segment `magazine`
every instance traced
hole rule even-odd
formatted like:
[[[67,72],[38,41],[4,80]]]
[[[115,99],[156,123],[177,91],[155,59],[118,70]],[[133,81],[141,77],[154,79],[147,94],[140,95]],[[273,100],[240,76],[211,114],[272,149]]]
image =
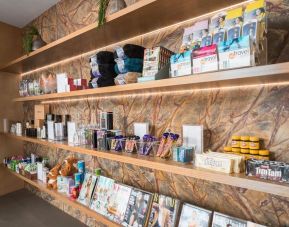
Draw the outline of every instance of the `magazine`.
[[[90,173],[86,173],[84,179],[81,189],[78,199],[78,202],[84,205],[88,206],[90,202],[92,194],[96,184],[98,177]]]
[[[178,227],[189,227],[193,226],[202,227],[210,227],[212,215],[212,211],[206,210],[199,207],[194,206],[189,204],[184,204],[182,210],[180,219]]]
[[[114,183],[112,191],[112,195],[109,200],[108,207],[108,217],[118,223],[122,223],[123,219],[124,221],[125,214],[132,188],[131,187],[116,183]]]
[[[167,196],[155,194],[154,197],[150,216],[148,226],[151,227],[172,227],[176,226],[177,216],[179,208],[180,202],[179,200]]]
[[[212,227],[247,227],[247,221],[246,221],[232,217],[216,212],[214,212],[213,219]]]
[[[110,199],[114,183],[114,180],[103,176],[100,176],[98,180],[98,182],[95,188],[91,201],[90,208],[95,211],[103,215],[107,216],[107,208],[109,199]]]
[[[152,193],[146,192],[139,189],[134,188],[131,193],[125,215],[124,221],[122,225],[128,227],[139,227],[146,226],[147,221],[152,201],[153,195]]]

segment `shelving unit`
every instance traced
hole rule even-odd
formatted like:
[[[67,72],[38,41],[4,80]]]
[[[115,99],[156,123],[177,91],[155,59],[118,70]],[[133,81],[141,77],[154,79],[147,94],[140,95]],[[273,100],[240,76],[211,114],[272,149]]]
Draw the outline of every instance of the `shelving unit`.
[[[11,138],[32,143],[38,144],[46,146],[53,148],[66,150],[74,152],[93,156],[110,160],[134,165],[142,167],[148,168],[180,175],[187,177],[191,177],[199,179],[206,180],[231,186],[244,188],[248,189],[272,194],[289,198],[289,185],[257,179],[251,177],[247,177],[244,173],[240,174],[227,174],[216,172],[194,167],[193,165],[189,164],[184,164],[168,160],[165,160],[155,157],[140,156],[136,154],[119,153],[115,152],[105,151],[99,151],[95,149],[89,148],[82,146],[71,146],[64,142],[49,141],[40,139],[31,138],[23,136],[17,136],[9,134],[3,134]]]
[[[62,60],[76,56],[125,40],[171,25],[178,22],[183,21],[239,3],[244,2],[244,0],[219,0],[215,2],[208,0],[193,0],[189,1],[183,0],[142,0],[115,13],[106,18],[106,24],[100,28],[97,28],[97,23],[94,23],[53,42],[29,54],[14,60],[0,67],[0,71],[15,73],[24,73],[45,66],[55,63]]]
[[[206,89],[237,86],[243,86],[264,84],[273,83],[280,83],[289,82],[289,62],[283,63],[269,65],[246,68],[223,71],[180,77],[140,83],[106,87],[102,88],[90,89],[70,92],[49,94],[37,96],[32,96],[16,98],[13,101],[17,102],[34,101],[69,98],[77,98],[87,96],[103,96],[108,97],[109,95],[120,94],[127,94],[149,92],[161,92],[170,88],[170,92],[173,90],[180,90],[184,91],[187,89]]]
[[[56,199],[65,203],[71,206],[76,209],[80,210],[81,211],[89,216],[94,218],[105,225],[112,227],[119,227],[120,225],[110,220],[104,216],[100,214],[99,214],[85,206],[71,199],[65,195],[57,192],[58,191],[48,189],[44,183],[40,181],[31,180],[21,175],[6,168],[8,173],[10,173],[26,182],[27,183],[50,195]],[[6,167],[2,167],[3,169]]]

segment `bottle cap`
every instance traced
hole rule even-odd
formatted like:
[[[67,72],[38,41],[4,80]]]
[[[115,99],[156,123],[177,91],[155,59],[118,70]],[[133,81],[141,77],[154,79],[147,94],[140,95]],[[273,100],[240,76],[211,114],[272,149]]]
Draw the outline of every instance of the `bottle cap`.
[[[259,150],[259,155],[264,156],[269,156],[269,152],[270,154],[269,150]]]
[[[241,136],[241,140],[244,141],[249,141],[250,139],[250,137],[248,136]]]
[[[232,140],[240,140],[240,136],[234,135],[232,136]]]
[[[232,147],[226,146],[225,148],[224,146],[224,151],[227,152],[232,152]]]
[[[250,141],[254,142],[258,142],[259,141],[259,137],[251,136],[250,137]]]

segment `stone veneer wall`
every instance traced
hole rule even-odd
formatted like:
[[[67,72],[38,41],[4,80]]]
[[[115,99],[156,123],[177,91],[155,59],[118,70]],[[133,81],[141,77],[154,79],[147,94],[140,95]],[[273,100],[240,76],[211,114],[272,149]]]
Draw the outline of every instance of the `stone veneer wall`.
[[[96,113],[100,111],[113,111],[115,115],[115,126],[127,133],[132,132],[132,123],[136,121],[148,121],[153,127],[151,133],[159,135],[167,128],[180,133],[182,124],[203,124],[206,130],[206,146],[219,151],[229,140],[232,134],[254,134],[264,138],[266,147],[274,152],[276,159],[289,162],[289,135],[287,131],[289,124],[289,86],[285,85],[278,86],[262,86],[187,92],[183,94],[176,93],[166,94],[123,97],[117,97],[110,99],[81,99],[69,102],[58,102],[51,104],[52,112],[56,114],[71,114],[74,121],[87,124],[94,121]],[[124,183],[150,191],[169,195],[202,207],[270,226],[289,226],[289,199],[269,194],[182,176],[107,160],[85,155],[73,154],[85,160],[90,170],[100,166],[103,170],[103,174]],[[97,20],[97,7],[94,0],[62,0],[32,22],[40,29],[45,41],[50,42],[62,37]],[[273,0],[268,3],[269,14],[268,19],[268,47],[269,63],[276,63],[288,61],[289,39],[289,2],[285,0]],[[131,42],[148,47],[162,45],[176,52],[181,42],[182,28],[189,25],[185,24],[152,35],[131,40]],[[27,77],[38,77],[41,73],[54,72],[70,72],[74,77],[89,78],[89,71],[88,56],[84,56],[71,62],[29,75]],[[102,226],[102,224],[80,212],[27,185],[27,187],[51,203],[90,226]],[[39,145],[26,143],[25,148],[26,153],[32,152],[45,156],[49,156],[51,166],[71,153],[67,151],[58,151]],[[33,119],[33,110],[34,102],[24,103],[24,119]]]

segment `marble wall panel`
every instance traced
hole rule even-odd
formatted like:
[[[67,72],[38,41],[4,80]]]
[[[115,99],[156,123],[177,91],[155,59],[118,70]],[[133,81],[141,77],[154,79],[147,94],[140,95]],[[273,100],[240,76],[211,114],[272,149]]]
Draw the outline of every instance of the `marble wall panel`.
[[[258,86],[200,91],[190,91],[183,93],[160,94],[148,96],[144,95],[133,95],[125,97],[85,99],[50,104],[54,114],[71,114],[73,120],[81,124],[95,123],[97,112],[102,111],[111,111],[115,113],[114,125],[128,134],[132,132],[132,124],[136,121],[140,122],[147,121],[152,125],[151,132],[159,136],[164,130],[169,129],[181,134],[181,124],[203,124],[206,130],[206,147],[215,150],[221,150],[226,145],[233,134],[245,134],[256,135],[264,138],[264,145],[273,152],[277,160],[289,162],[289,136],[288,132],[289,120],[289,85]],[[289,226],[289,199],[255,191],[210,182],[126,164],[111,161],[61,150],[52,149],[42,146],[26,143],[25,148],[26,153],[34,153],[48,157],[51,165],[71,154],[85,160],[89,169],[99,167],[103,168],[103,174],[124,183],[150,191],[169,195],[199,206],[270,226]],[[97,6],[93,0],[63,0],[32,22],[40,29],[45,41],[50,42],[60,38],[97,20]],[[288,61],[289,2],[285,0],[270,0],[268,7],[268,20],[269,24],[268,39],[269,63]],[[193,23],[191,22],[180,26],[174,26],[164,31],[130,40],[130,42],[148,47],[162,45],[174,51],[179,50],[183,28]],[[67,63],[58,65],[30,75],[25,77],[39,77],[42,73],[53,72],[67,72],[75,78],[90,78],[88,55]],[[65,204],[60,204],[52,198],[39,192],[35,191],[41,197],[90,226],[100,226],[101,224]],[[33,120],[33,110],[34,102],[24,103],[24,112],[25,120]]]

